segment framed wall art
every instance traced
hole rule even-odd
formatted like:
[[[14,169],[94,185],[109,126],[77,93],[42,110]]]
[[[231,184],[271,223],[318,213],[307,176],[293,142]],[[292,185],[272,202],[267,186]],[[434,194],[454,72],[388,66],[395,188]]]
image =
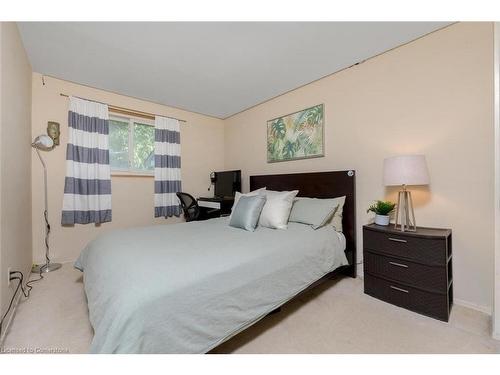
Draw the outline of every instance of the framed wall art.
[[[268,163],[320,157],[324,156],[324,105],[320,104],[306,109],[283,116],[267,121],[267,159]]]

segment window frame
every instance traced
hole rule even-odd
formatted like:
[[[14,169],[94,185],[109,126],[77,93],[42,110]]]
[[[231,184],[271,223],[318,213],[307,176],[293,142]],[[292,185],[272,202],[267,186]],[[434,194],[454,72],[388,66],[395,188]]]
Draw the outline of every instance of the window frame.
[[[135,123],[148,126],[155,128],[155,125],[153,120],[146,119],[133,116],[127,116],[111,114],[110,113],[109,118],[110,121],[116,121],[124,123],[128,123],[128,168],[120,168],[114,167],[110,164],[111,176],[127,176],[150,177],[154,177],[154,169],[150,171],[146,171],[132,168],[133,154],[135,142],[133,128]],[[153,147],[154,145],[154,138],[153,140]]]

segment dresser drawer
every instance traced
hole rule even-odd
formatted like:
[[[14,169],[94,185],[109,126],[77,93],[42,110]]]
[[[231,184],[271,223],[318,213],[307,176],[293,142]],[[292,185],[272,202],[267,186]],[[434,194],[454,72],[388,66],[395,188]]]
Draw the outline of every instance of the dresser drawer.
[[[365,251],[364,256],[364,266],[366,271],[376,276],[380,276],[394,280],[403,282],[403,283],[435,292],[446,293],[448,287],[447,274],[443,266],[430,266],[396,258],[373,253],[370,251]]]
[[[442,320],[448,321],[449,315],[449,298],[448,294],[441,294],[428,292],[390,281],[374,276],[367,272],[364,274],[365,282],[365,293],[374,297],[395,305],[423,314]]]
[[[408,235],[402,235],[380,232],[372,230],[364,230],[363,235],[364,247],[373,250],[383,253],[390,256],[390,255],[427,264],[446,265],[446,240],[441,238],[431,239],[415,237]]]

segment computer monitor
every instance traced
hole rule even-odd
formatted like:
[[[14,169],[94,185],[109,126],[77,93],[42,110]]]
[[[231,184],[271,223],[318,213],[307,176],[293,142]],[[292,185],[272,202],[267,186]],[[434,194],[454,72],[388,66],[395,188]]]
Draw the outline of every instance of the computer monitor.
[[[235,170],[231,171],[227,171],[215,172],[215,188],[214,193],[215,197],[219,198],[230,197],[234,197],[236,191],[241,191],[241,170]]]

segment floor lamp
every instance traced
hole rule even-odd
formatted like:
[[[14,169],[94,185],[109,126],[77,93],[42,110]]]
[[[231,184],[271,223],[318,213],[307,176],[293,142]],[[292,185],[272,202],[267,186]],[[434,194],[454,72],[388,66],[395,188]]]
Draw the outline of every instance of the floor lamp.
[[[416,185],[429,185],[429,176],[425,156],[423,155],[403,155],[384,159],[384,186],[402,186],[402,190],[399,191],[396,213],[395,229],[399,229],[402,231],[416,231],[416,224],[411,193],[407,190],[407,186]]]
[[[36,137],[32,145],[36,152],[43,167],[44,177],[44,209],[45,231],[45,264],[36,265],[32,267],[32,272],[36,273],[49,272],[54,271],[62,267],[60,263],[51,263],[49,255],[49,243],[50,225],[48,221],[48,202],[47,179],[47,170],[46,165],[41,155],[40,151],[51,151],[54,147],[54,142],[52,138],[47,135],[41,135]]]

